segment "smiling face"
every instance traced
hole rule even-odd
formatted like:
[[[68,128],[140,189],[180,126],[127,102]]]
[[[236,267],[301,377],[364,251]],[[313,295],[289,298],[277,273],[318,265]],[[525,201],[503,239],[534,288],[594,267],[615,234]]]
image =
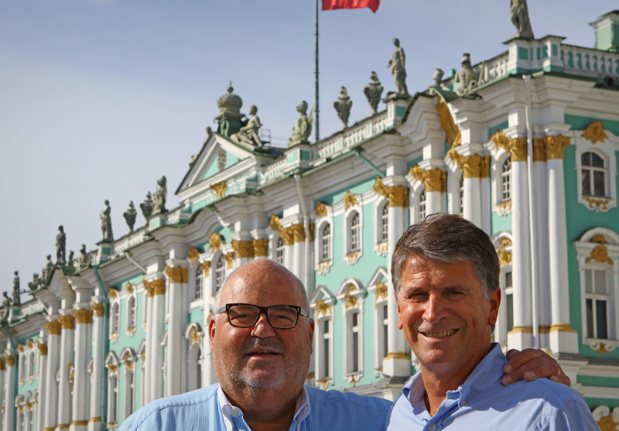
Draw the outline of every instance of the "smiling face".
[[[261,314],[255,326],[248,328],[237,328],[229,324],[226,312],[213,316],[209,324],[210,345],[213,351],[215,372],[222,389],[233,400],[242,396],[244,392],[259,389],[275,389],[283,395],[287,392],[290,397],[296,397],[301,391],[309,370],[310,358],[312,351],[313,321],[300,315],[296,326],[291,329],[274,329],[268,322],[265,315]],[[231,275],[222,289],[219,306],[223,306],[228,303],[246,303],[260,306],[285,305],[297,305],[307,310],[307,305],[298,282],[284,267],[266,259],[260,259],[246,264]]]
[[[403,330],[407,340],[420,362],[422,370],[450,379],[456,387],[464,382],[471,372],[489,351],[491,330],[496,321],[500,300],[500,289],[494,290],[490,297],[486,299],[482,286],[475,275],[473,263],[463,262],[446,263],[417,256],[408,256],[402,267],[402,280],[398,297],[399,328]]]

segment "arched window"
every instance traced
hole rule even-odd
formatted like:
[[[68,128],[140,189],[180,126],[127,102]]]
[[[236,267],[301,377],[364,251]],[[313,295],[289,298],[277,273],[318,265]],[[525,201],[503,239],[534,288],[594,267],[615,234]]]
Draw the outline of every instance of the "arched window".
[[[600,197],[606,197],[606,169],[604,159],[594,152],[586,152],[581,155],[582,177],[582,192],[583,196]]]
[[[424,219],[426,216],[426,197],[425,188],[420,192],[419,197],[419,215],[420,221]]]
[[[225,272],[226,270],[225,265],[225,261],[223,255],[220,255],[217,260],[215,272],[215,292],[218,292],[219,290],[222,286],[225,279]]]
[[[331,229],[330,224],[326,223],[322,229],[320,240],[320,261],[323,262],[327,261],[331,259]]]
[[[464,178],[463,173],[460,177],[459,184],[459,213],[462,217],[464,214]]]
[[[383,242],[388,240],[389,223],[388,224],[389,206],[387,201],[383,206],[381,212],[381,218],[380,223],[381,229],[380,242]]]
[[[127,305],[127,330],[131,330],[135,329],[136,325],[136,299],[134,296],[130,296],[128,300]]]
[[[277,240],[276,245],[276,261],[281,264],[284,265],[285,261],[285,243],[284,239],[280,236]]]
[[[119,331],[120,322],[119,303],[117,302],[112,305],[111,309],[110,322],[111,322],[110,327],[110,332],[113,336],[114,334],[118,335]]]
[[[501,172],[501,202],[505,202],[511,200],[511,189],[512,177],[511,158],[510,154],[504,161],[502,165]]]
[[[361,249],[361,243],[360,222],[359,213],[355,212],[352,216],[350,220],[350,248],[349,252],[355,252]]]
[[[201,265],[198,265],[195,272],[195,292],[194,299],[200,299],[203,297],[204,283],[204,271]]]
[[[608,271],[603,268],[586,268],[585,273],[586,328],[587,334],[587,338],[596,339],[608,339],[608,312],[609,294],[607,284]]]
[[[30,352],[29,357],[28,376],[30,381],[34,380],[36,370],[35,369],[36,365],[36,361],[35,358],[36,354],[34,350]]]

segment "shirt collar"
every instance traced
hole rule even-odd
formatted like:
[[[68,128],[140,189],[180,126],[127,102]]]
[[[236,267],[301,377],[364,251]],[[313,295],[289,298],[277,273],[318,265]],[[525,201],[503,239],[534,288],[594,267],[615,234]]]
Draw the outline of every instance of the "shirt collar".
[[[507,360],[498,343],[492,343],[490,352],[486,355],[469,376],[463,385],[455,390],[447,392],[447,398],[458,399],[471,399],[502,378],[503,374],[503,367]],[[427,411],[425,404],[424,396],[426,392],[421,373],[421,371],[416,373],[402,389],[403,396],[409,401],[415,415],[420,415]]]
[[[217,391],[217,395],[219,406],[223,415],[226,431],[234,431],[235,427],[234,419],[244,416],[241,409],[231,404],[220,385]],[[295,414],[293,420],[293,427],[290,429],[296,429],[309,414],[311,409],[309,397],[305,385],[303,388],[297,399],[295,409]]]

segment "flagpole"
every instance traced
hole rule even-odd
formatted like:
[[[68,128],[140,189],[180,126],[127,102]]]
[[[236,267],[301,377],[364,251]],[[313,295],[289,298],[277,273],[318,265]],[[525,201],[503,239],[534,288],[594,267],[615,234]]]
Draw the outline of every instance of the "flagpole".
[[[316,144],[320,139],[319,128],[319,0],[316,0],[315,3],[315,90],[314,88],[315,94],[314,106],[315,116],[315,140]]]

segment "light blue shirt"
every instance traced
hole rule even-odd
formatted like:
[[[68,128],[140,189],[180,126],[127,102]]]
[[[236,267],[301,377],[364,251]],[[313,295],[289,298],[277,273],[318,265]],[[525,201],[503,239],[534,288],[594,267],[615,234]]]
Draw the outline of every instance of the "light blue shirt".
[[[335,391],[327,391],[305,386],[308,398],[308,405],[304,400],[297,410],[289,431],[327,431],[334,430],[377,431],[383,429],[391,403],[385,399]],[[121,424],[120,431],[140,430],[145,431],[168,430],[210,430],[225,431],[226,426],[218,394],[219,385],[215,384],[192,392],[157,400],[138,410]],[[229,416],[234,424],[234,430],[249,431],[250,429],[243,417],[242,412],[231,410]]]
[[[435,416],[431,416],[426,408],[424,399],[425,389],[420,372],[414,375],[404,388],[395,403],[388,419],[387,431],[406,430],[438,431],[447,428],[455,430],[554,430],[558,431],[579,430],[595,430],[599,429],[589,409],[580,394],[567,386],[544,379],[538,379],[532,382],[520,381],[507,386],[502,386],[503,367],[507,361],[499,345],[495,344],[490,352],[477,366],[463,385],[456,390],[447,392],[447,397],[441,404]]]

